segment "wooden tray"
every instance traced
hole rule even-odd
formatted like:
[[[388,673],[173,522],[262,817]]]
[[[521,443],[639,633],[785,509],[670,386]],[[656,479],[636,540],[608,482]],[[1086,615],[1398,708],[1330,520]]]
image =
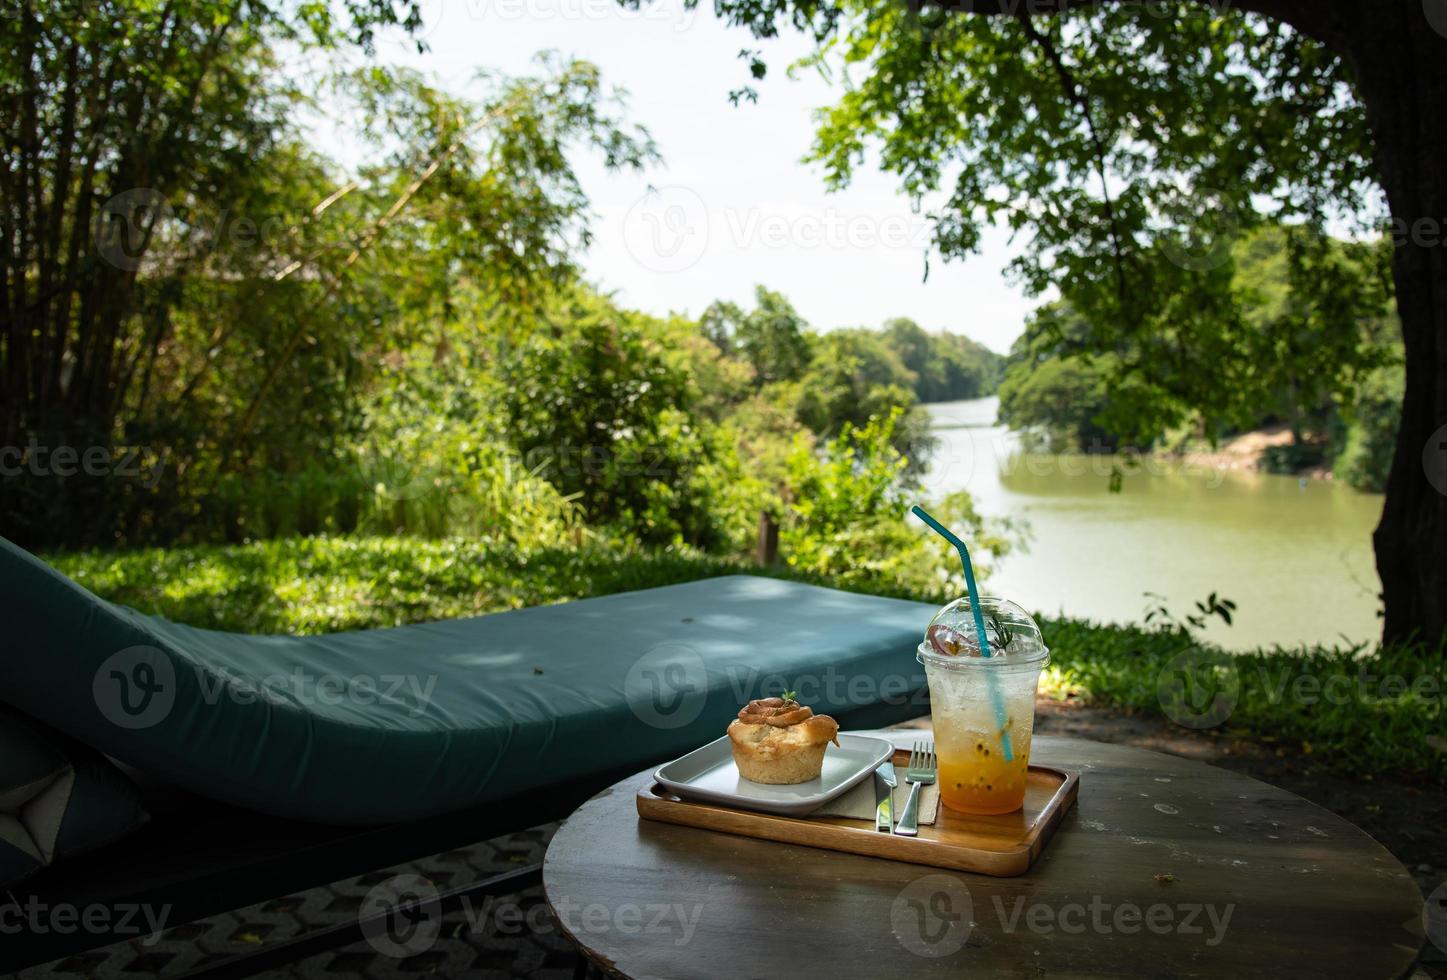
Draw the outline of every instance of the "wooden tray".
[[[935,825],[919,827],[919,837],[912,838],[876,831],[873,821],[838,817],[790,817],[738,810],[683,799],[651,780],[637,793],[637,811],[643,818],[746,836],[1002,877],[1022,875],[1033,863],[1076,798],[1079,774],[1033,763],[1029,766],[1023,810],[1000,816],[977,816],[958,813],[940,805]],[[897,750],[893,759],[897,765],[908,765],[908,750]]]

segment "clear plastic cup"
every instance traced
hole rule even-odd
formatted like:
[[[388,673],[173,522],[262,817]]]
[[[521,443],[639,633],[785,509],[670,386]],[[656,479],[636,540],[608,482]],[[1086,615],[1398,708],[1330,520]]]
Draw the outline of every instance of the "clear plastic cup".
[[[941,801],[952,810],[974,814],[1007,814],[1023,807],[1039,674],[1050,660],[1035,621],[1017,604],[991,596],[980,600],[991,655],[981,656],[970,599],[960,598],[940,610],[932,620],[916,657],[925,667],[930,694]],[[1006,760],[1001,741],[1007,733],[1013,758]]]

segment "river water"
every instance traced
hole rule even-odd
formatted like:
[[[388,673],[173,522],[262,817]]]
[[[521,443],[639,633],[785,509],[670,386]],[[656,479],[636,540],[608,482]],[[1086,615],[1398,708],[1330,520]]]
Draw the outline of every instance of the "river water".
[[[1233,627],[1213,624],[1205,635],[1228,648],[1370,641],[1377,635],[1378,586],[1369,537],[1380,515],[1382,498],[1327,481],[1152,461],[1125,471],[1121,493],[1108,492],[1114,458],[1023,454],[1011,432],[995,424],[997,398],[928,405],[939,444],[925,482],[930,497],[968,488],[981,514],[1028,522],[1028,543],[996,562],[985,589],[1036,610],[1113,622],[1140,622],[1155,592],[1178,617],[1213,591],[1239,604]]]

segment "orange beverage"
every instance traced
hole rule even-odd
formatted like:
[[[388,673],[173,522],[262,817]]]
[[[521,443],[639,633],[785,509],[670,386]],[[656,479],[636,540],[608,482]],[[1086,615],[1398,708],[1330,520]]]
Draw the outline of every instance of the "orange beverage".
[[[1005,814],[1023,807],[1039,673],[1050,659],[1034,621],[1016,604],[988,597],[981,600],[981,610],[987,621],[988,656],[981,655],[968,599],[957,600],[936,614],[916,657],[925,666],[930,695],[941,802],[952,810],[974,814]]]
[[[996,732],[946,730],[946,737],[942,739],[936,722],[936,749],[939,762],[938,780],[942,803],[951,809],[972,814],[1004,814],[1020,809],[1023,804],[1029,753],[1029,733],[1026,729],[1024,739],[1016,738],[1012,743],[1014,759],[1006,762]]]

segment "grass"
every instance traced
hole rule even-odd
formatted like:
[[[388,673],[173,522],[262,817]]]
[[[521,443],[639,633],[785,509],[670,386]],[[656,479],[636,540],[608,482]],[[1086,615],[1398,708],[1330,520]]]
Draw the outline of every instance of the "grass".
[[[314,634],[448,619],[644,588],[739,572],[739,565],[693,553],[616,550],[601,546],[523,550],[459,540],[423,540],[397,537],[345,538],[314,537],[266,540],[243,545],[81,552],[46,557],[55,567],[106,599],[190,625],[237,632]]]
[[[1424,647],[1263,649],[1233,655],[1200,643],[1180,628],[1152,630],[1063,619],[1042,622],[1042,631],[1053,656],[1043,690],[1058,697],[1071,694],[1128,711],[1208,723],[1199,730],[1227,734],[1309,755],[1331,769],[1361,776],[1390,775],[1410,781],[1447,785],[1447,743],[1442,702],[1447,696],[1447,657]]]
[[[319,537],[278,539],[236,546],[80,552],[47,557],[55,566],[105,598],[191,625],[242,632],[306,634],[399,625],[557,602],[759,569],[685,549],[652,551],[590,543],[577,548],[519,549],[460,540]],[[1134,712],[1221,723],[1204,728],[1308,753],[1331,769],[1447,785],[1447,756],[1442,707],[1447,694],[1443,652],[1420,648],[1261,650],[1232,656],[1200,643],[1182,628],[1147,629],[1049,618],[1041,623],[1053,656],[1041,689],[1049,696],[1073,697]],[[867,591],[942,604],[952,596],[913,594],[882,580]],[[767,574],[819,582],[782,567]]]

